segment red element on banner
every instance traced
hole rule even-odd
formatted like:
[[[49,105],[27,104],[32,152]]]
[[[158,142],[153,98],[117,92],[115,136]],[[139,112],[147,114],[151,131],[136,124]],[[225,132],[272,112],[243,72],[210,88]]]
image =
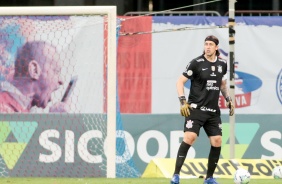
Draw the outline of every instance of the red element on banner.
[[[107,71],[108,59],[107,55],[108,55],[107,49],[104,49],[104,53],[103,64],[104,73],[103,71],[103,77],[105,85],[105,86],[109,85],[107,83]],[[108,46],[108,41],[107,43],[108,37],[107,37],[108,35],[107,34],[108,24],[106,20],[106,18],[104,18],[104,48],[107,48]],[[105,114],[106,112],[107,114],[107,100],[108,102],[107,95],[107,88],[105,87],[103,91],[105,100],[103,106]]]
[[[238,108],[246,107],[251,105],[251,92],[243,94],[236,94],[235,96],[235,100],[233,100],[233,102],[235,101],[235,107]],[[223,109],[226,108],[226,104],[225,100],[223,96],[220,96],[219,101],[219,107]]]
[[[120,36],[118,42],[118,56],[117,60],[118,76],[118,89],[120,109],[121,113],[151,113],[151,93],[152,89],[151,85],[152,67],[151,61],[152,55],[152,34],[139,34],[141,35]],[[120,32],[126,33],[141,32],[146,32],[152,30],[152,17],[142,17],[131,19],[127,17],[121,17],[126,19],[122,23]]]

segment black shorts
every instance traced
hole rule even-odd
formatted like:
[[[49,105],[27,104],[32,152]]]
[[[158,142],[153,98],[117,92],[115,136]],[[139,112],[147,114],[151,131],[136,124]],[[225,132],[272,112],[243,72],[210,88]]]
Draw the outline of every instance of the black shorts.
[[[185,118],[184,128],[184,132],[189,131],[189,132],[193,132],[197,134],[199,137],[200,129],[202,126],[208,136],[212,136],[221,135],[222,137],[222,122],[219,113],[207,112],[202,111],[199,109],[192,109],[194,110],[190,110],[190,116]]]

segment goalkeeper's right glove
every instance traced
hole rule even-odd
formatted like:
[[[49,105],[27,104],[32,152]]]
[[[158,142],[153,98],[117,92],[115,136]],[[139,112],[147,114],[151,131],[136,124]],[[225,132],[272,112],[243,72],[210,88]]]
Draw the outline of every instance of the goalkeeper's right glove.
[[[232,116],[233,116],[234,112],[234,106],[232,100],[232,99],[229,95],[226,99],[227,104],[226,105],[229,109],[229,115]]]
[[[189,104],[187,102],[185,96],[181,96],[179,97],[180,103],[180,113],[181,115],[186,117],[190,116],[190,111],[189,109],[191,108]]]

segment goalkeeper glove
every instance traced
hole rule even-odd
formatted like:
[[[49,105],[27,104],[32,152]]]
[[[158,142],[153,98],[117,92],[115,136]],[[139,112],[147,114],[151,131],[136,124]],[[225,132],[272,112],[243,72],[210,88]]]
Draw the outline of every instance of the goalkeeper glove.
[[[180,103],[180,114],[183,116],[188,117],[190,115],[190,111],[189,109],[191,108],[189,104],[187,102],[185,96],[181,96],[179,97]]]
[[[229,109],[229,114],[231,117],[234,113],[234,106],[232,100],[230,96],[226,97],[226,100],[227,104],[226,105]]]

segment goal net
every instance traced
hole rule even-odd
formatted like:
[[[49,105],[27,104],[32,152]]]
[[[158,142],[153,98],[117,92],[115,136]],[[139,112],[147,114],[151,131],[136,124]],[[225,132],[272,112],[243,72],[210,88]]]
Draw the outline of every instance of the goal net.
[[[0,27],[0,123],[0,177],[8,177],[117,177],[133,177],[138,176],[138,172],[134,166],[126,144],[121,121],[116,102],[116,7],[49,7],[1,8]]]

